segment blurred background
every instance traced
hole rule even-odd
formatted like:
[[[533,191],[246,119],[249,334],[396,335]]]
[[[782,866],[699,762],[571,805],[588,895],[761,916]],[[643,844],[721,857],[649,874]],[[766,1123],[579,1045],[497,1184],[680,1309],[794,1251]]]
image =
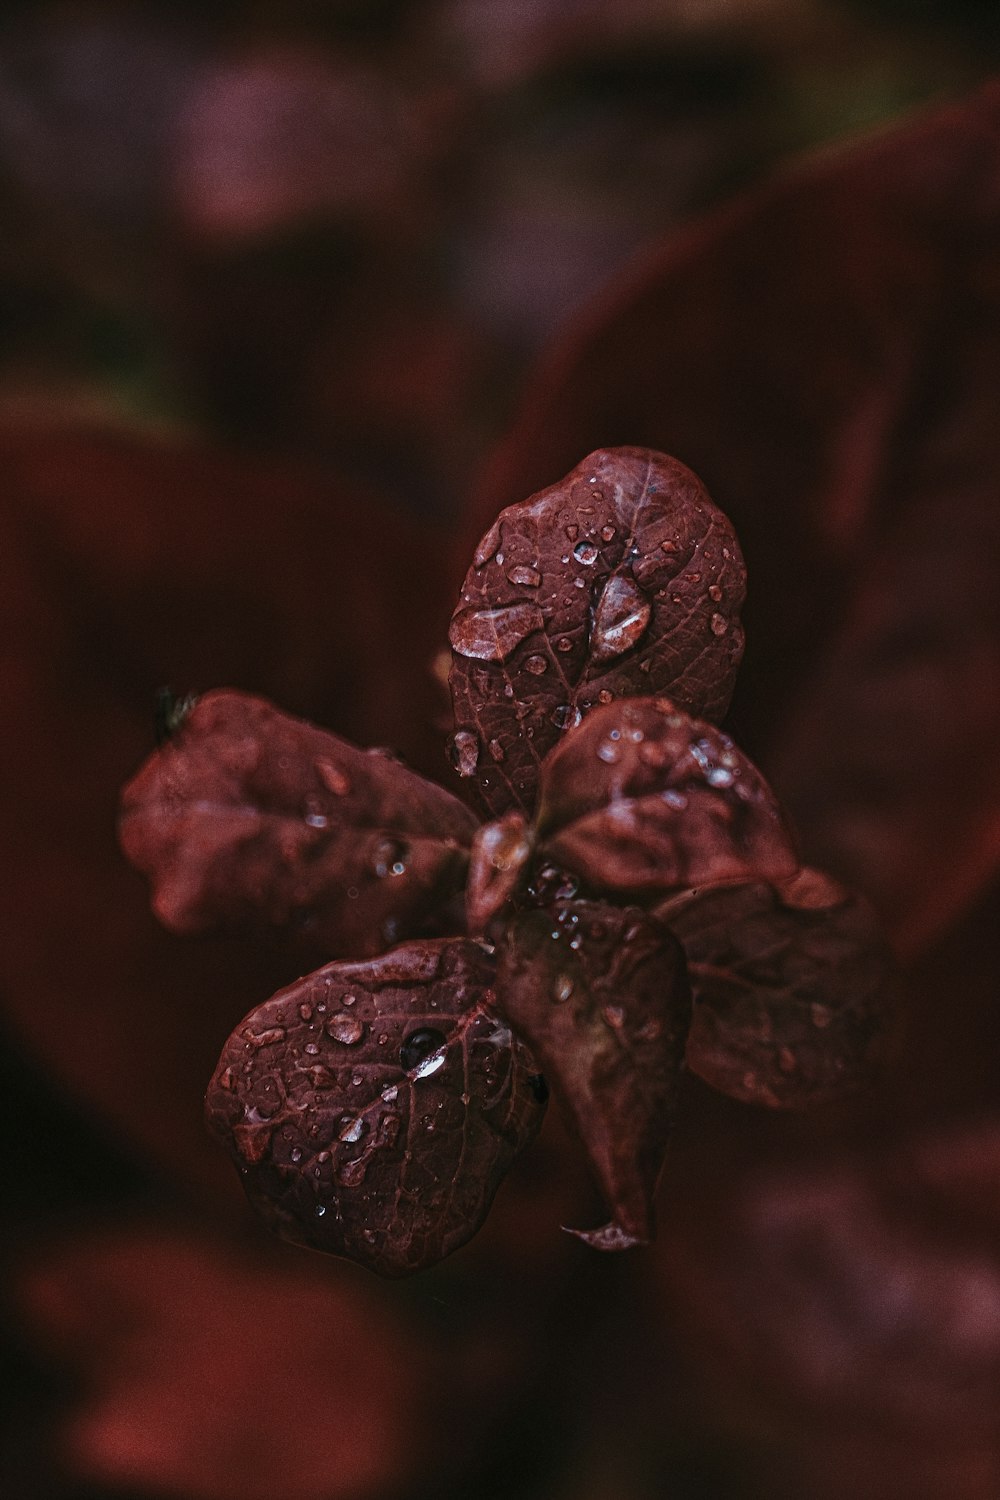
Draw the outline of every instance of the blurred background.
[[[996,500],[964,472],[996,473],[998,113],[903,150],[798,191],[794,163],[933,107],[974,95],[1000,59],[1000,14],[993,0],[291,0],[282,4],[8,3],[0,20],[0,800],[7,865],[0,986],[0,1493],[8,1500],[502,1500],[817,1500],[849,1492],[877,1500],[995,1500],[1000,1493],[1000,1119],[996,1082],[996,797],[987,749],[997,713]],[[702,473],[749,540],[752,645],[735,727],[793,805],[809,852],[873,896],[907,961],[908,1008],[896,1074],[879,1096],[802,1121],[758,1115],[689,1083],[660,1205],[664,1233],[656,1251],[601,1258],[559,1232],[559,1223],[595,1222],[600,1207],[556,1119],[510,1178],[482,1235],[438,1270],[397,1286],[269,1241],[200,1124],[201,1094],[227,1033],[243,1013],[300,970],[277,940],[180,942],[159,932],[114,842],[116,791],[150,749],[153,691],[239,685],[444,778],[445,695],[435,663],[469,547],[497,509],[582,458],[577,436],[669,445]],[[865,687],[848,767],[822,760],[846,678]],[[680,289],[655,318],[628,324],[658,276]],[[688,419],[685,391],[711,365],[720,392]],[[706,213],[704,263],[735,268],[688,293]],[[788,331],[781,298],[800,280],[809,314]],[[726,248],[744,224],[759,237],[750,262]],[[823,341],[857,324],[851,350],[826,357]],[[795,723],[784,754],[766,725]],[[741,297],[774,313],[742,324]],[[829,696],[794,715],[819,677]],[[891,733],[864,718],[891,704]]]

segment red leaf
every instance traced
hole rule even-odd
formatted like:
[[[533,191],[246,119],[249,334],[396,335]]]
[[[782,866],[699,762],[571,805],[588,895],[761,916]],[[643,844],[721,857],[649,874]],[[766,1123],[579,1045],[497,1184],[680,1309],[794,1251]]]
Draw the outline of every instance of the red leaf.
[[[420,930],[461,890],[476,819],[459,801],[381,751],[362,751],[343,739],[283,714],[262,699],[219,690],[202,697],[167,744],[149,759],[123,793],[120,833],[125,854],[153,880],[155,913],[175,932],[190,933],[248,923],[301,928],[331,953],[367,957]]]
[[[653,1234],[653,1199],[664,1156],[690,1015],[690,997],[681,945],[657,922],[636,908],[618,908],[602,902],[560,901],[549,909],[524,913],[509,923],[499,953],[498,1006],[537,1058],[575,1128],[613,1217],[607,1225],[592,1231],[571,1231],[598,1249],[618,1251],[649,1240]]]
[[[882,1056],[895,998],[895,968],[873,913],[864,901],[815,870],[803,870],[786,882],[725,887],[663,904],[656,913],[684,944],[695,1006],[686,1052],[687,1067],[716,1089],[746,1102],[781,1108],[801,1108],[833,1100],[869,1081]]]
[[[996,262],[1000,93],[996,86],[852,149],[826,153],[674,238],[570,332],[528,386],[520,417],[480,486],[480,518],[537,487],[595,443],[639,442],[678,453],[702,475],[737,526],[754,586],[746,619],[750,649],[734,708],[748,743],[778,746],[777,788],[789,800],[808,858],[865,892],[890,920],[899,941],[912,951],[950,921],[1000,861],[1000,812],[992,749],[1000,735],[1000,623],[996,610],[1000,520],[992,477],[1000,466],[1000,432],[993,395],[1000,382],[1000,284]],[[863,588],[857,608],[844,607],[859,574]],[[807,694],[789,729],[786,720],[804,686]]]
[[[449,631],[453,654],[451,685],[457,731],[453,741],[453,761],[461,776],[473,777],[485,803],[495,813],[514,805],[531,811],[540,762],[560,736],[597,705],[623,695],[668,691],[682,707],[711,718],[721,717],[728,705],[744,642],[738,614],[744,597],[745,576],[739,546],[729,524],[691,472],[663,454],[628,448],[592,453],[558,483],[503,512],[478,547]]]
[[[492,1009],[494,965],[480,944],[458,939],[405,945],[366,963],[333,963],[289,987],[249,1014],[228,1040],[205,1100],[209,1123],[231,1151],[252,1202],[279,1233],[299,1244],[352,1258],[386,1276],[399,1276],[431,1266],[466,1242],[483,1223],[501,1179],[540,1126],[543,1108],[530,1082],[536,1070],[527,1053]]]
[[[798,865],[776,801],[759,772],[725,735],[711,725],[690,718],[667,699],[633,698],[598,708],[551,753],[542,769],[538,823],[541,853],[606,890],[656,891],[750,879],[776,879],[792,874]]]
[[[428,1458],[421,1387],[435,1378],[425,1352],[399,1319],[364,1288],[298,1256],[295,1266],[219,1245],[186,1230],[139,1224],[102,1232],[77,1229],[70,1243],[37,1245],[10,1278],[17,1308],[38,1341],[79,1377],[56,1436],[60,1456],[74,1486],[180,1497],[184,1500],[272,1500],[275,1495],[294,1495],[299,1500],[353,1500],[380,1496],[410,1482]],[[304,1429],[303,1391],[308,1391],[307,1425]],[[289,1353],[294,1350],[294,1378],[290,1378]]]

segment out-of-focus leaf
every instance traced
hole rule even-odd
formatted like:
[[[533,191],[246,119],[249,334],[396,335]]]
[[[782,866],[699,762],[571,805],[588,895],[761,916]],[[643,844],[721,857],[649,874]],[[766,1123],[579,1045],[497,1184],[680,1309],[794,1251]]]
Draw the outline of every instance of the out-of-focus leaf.
[[[656,913],[685,945],[695,1009],[686,1050],[686,1066],[708,1083],[737,1099],[778,1108],[802,1108],[835,1099],[869,1081],[883,1053],[896,995],[895,968],[873,912],[863,900],[815,870],[803,870],[785,882],[724,887],[664,904]]]
[[[680,945],[663,926],[638,909],[615,907],[603,902],[572,900],[518,916],[508,924],[500,950],[496,1003],[538,1060],[574,1127],[612,1216],[601,1229],[572,1232],[600,1250],[621,1250],[649,1240],[653,1233],[653,1200],[667,1141],[691,1009],[684,959]]]
[[[766,745],[810,858],[866,893],[890,920],[897,942],[913,950],[946,924],[997,863],[1000,819],[992,752],[1000,727],[1000,637],[995,588],[1000,530],[992,476],[1000,464],[1000,434],[992,393],[1000,382],[999,92],[995,86],[856,148],[826,154],[680,235],[578,325],[545,362],[527,391],[519,420],[480,485],[481,520],[546,481],[594,443],[639,442],[677,453],[696,468],[737,526],[754,586],[746,619],[750,651],[733,710],[756,753]],[[857,606],[848,603],[856,580],[862,584]]]
[[[625,698],[597,709],[552,752],[542,767],[538,819],[540,854],[582,876],[586,881],[609,890],[653,892],[756,879],[776,880],[793,874],[799,865],[777,803],[759,772],[726,735],[709,724],[690,718],[666,698]]]
[[[149,759],[123,792],[120,832],[125,853],[153,882],[155,912],[170,929],[185,934],[252,923],[302,929],[331,954],[364,958],[425,929],[462,887],[476,819],[456,798],[380,751],[363,751],[343,739],[279,712],[263,699],[218,690],[198,700],[174,735]]]
[[[83,1391],[74,1397],[55,1437],[62,1466],[71,1482],[134,1493],[174,1496],[182,1500],[272,1500],[277,1493],[312,1500],[381,1496],[418,1472],[426,1453],[421,1387],[429,1378],[426,1354],[404,1325],[362,1287],[298,1260],[294,1267],[233,1251],[181,1229],[141,1224],[74,1235],[72,1243],[46,1243],[15,1268],[11,1284],[20,1318],[43,1348],[78,1375]]]
[[[673,459],[641,448],[591,452],[561,482],[502,512],[479,544],[448,633],[454,657],[450,679],[456,726],[451,755],[459,774],[473,779],[485,803],[495,813],[516,805],[531,813],[541,760],[563,734],[596,706],[623,695],[667,691],[681,707],[710,718],[721,718],[729,701],[744,642],[739,617],[746,581],[738,542],[725,516],[712,504],[696,477]]]
[[[494,962],[478,943],[455,939],[406,944],[366,963],[333,963],[288,987],[248,1015],[226,1044],[206,1098],[207,1117],[240,1169],[250,1199],[279,1233],[297,1243],[354,1259],[385,1276],[400,1276],[431,1266],[466,1242],[483,1222],[501,1180],[541,1124],[544,1100],[530,1082],[537,1071],[524,1048],[493,1009]]]
[[[995,1412],[1000,1394],[1000,1174],[1000,1132],[994,1117],[912,1134],[878,1150],[843,1154],[785,1168],[757,1169],[707,1206],[684,1203],[675,1218],[667,1270],[672,1296],[693,1337],[691,1348],[715,1389],[785,1429],[784,1450],[800,1468],[797,1486],[785,1493],[835,1497],[855,1471],[863,1498],[989,1500],[1000,1461]]]

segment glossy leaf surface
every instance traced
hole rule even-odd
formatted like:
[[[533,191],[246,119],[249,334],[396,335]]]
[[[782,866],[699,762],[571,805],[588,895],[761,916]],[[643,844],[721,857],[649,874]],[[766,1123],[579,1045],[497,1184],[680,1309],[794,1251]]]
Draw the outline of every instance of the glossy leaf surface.
[[[685,709],[712,719],[721,717],[729,702],[744,643],[739,617],[746,578],[739,547],[729,521],[712,503],[696,476],[675,460],[649,450],[626,448],[593,452],[559,482],[503,512],[479,545],[448,632],[453,652],[451,684],[456,726],[452,757],[459,774],[473,779],[487,807],[498,813],[513,805],[531,812],[541,759],[591,709],[623,695],[666,691]]]
[[[542,769],[538,822],[542,853],[604,889],[630,891],[670,890],[752,878],[780,878],[794,873],[798,863],[776,801],[759,772],[721,731],[680,711],[671,701],[661,698],[635,698],[600,707],[553,751]]]
[[[685,946],[695,1008],[685,1056],[688,1068],[720,1091],[746,1102],[781,1108],[803,1108],[837,1098],[870,1081],[883,1050],[896,996],[895,967],[873,913],[863,900],[815,870],[803,870],[786,882],[723,887],[689,898],[681,896],[656,911]]]
[[[682,948],[666,929],[640,910],[587,901],[559,901],[550,908],[522,914],[509,923],[499,952],[498,1005],[515,1030],[529,1045],[569,1117],[612,1215],[608,1224],[593,1231],[572,1231],[598,1249],[619,1250],[647,1241],[653,1236],[653,1198],[665,1151],[690,1015],[690,996]]]
[[[220,690],[200,699],[165,745],[144,766],[122,794],[121,837],[126,854],[153,881],[155,913],[173,931],[189,933],[250,922],[300,928],[331,952],[368,956],[419,930],[461,887],[475,819],[458,800],[382,752],[359,750],[348,742],[280,712],[262,699]]]
[[[207,1118],[239,1166],[249,1198],[277,1231],[294,1242],[356,1260],[385,1276],[399,1276],[431,1266],[466,1242],[482,1224],[501,1180],[518,1153],[532,1141],[545,1110],[530,1082],[537,1071],[526,1051],[492,1008],[494,965],[478,943],[455,940],[409,943],[366,963],[332,963],[288,987],[248,1015],[226,1044],[206,1098]]]

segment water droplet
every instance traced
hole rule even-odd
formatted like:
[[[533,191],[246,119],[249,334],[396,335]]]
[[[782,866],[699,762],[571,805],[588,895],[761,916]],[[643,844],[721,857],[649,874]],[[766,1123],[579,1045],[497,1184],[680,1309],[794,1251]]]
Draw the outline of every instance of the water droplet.
[[[441,1031],[431,1028],[419,1028],[408,1035],[404,1040],[400,1050],[400,1063],[407,1072],[416,1069],[423,1061],[440,1052],[446,1045],[446,1037]]]
[[[559,975],[554,982],[552,990],[552,998],[555,1003],[562,1003],[568,1000],[572,994],[574,987],[573,980],[565,975]]]
[[[586,566],[590,566],[596,561],[599,554],[599,550],[594,544],[584,541],[580,541],[574,548],[574,556],[578,562]]]
[[[452,736],[449,747],[449,755],[453,766],[461,777],[469,777],[475,774],[479,757],[479,741],[476,734],[468,730],[460,730]]]
[[[464,657],[497,662],[505,661],[525,638],[542,628],[542,616],[536,604],[523,603],[496,609],[467,608],[454,615],[449,628],[449,640],[455,651]]]
[[[326,1023],[325,1030],[327,1035],[332,1039],[344,1045],[353,1046],[360,1041],[364,1033],[364,1024],[358,1017],[341,1014],[333,1017]]]
[[[347,1116],[341,1123],[338,1133],[338,1139],[342,1142],[354,1144],[359,1141],[364,1133],[366,1128],[364,1121],[359,1117],[353,1117]]]
[[[488,749],[495,762],[503,762],[505,758],[505,753],[503,745],[499,739],[494,738],[490,740]]]
[[[316,1043],[307,1043],[303,1050],[306,1054],[312,1056],[318,1055],[320,1049]]]
[[[347,994],[342,997],[341,1004],[346,1007],[353,1006],[356,1002],[356,996],[353,994]]]
[[[660,544],[660,550],[667,554],[675,554],[680,550],[677,542],[671,539],[664,539]]]
[[[389,1086],[381,1091],[381,1096],[382,1100],[388,1103],[394,1102],[398,1094],[398,1088],[395,1086]]]
[[[725,634],[728,628],[728,622],[720,613],[714,613],[711,619],[711,627],[712,633],[718,636]]]
[[[608,689],[601,689],[598,695],[598,700],[600,703],[605,705],[613,701],[613,695]]]
[[[723,596],[723,590],[719,585],[715,584],[709,587],[708,594],[711,600],[716,603],[721,601]]]
[[[734,771],[721,766],[715,766],[706,771],[705,779],[712,787],[729,787],[733,785],[735,778]]]
[[[596,753],[599,759],[608,764],[615,764],[621,759],[621,752],[620,747],[606,739],[599,745]]]
[[[507,578],[513,584],[535,588],[541,584],[541,575],[534,567],[526,566],[516,566],[508,571]]]
[[[375,875],[379,878],[405,873],[405,858],[407,851],[406,845],[396,840],[386,839],[380,841],[373,852],[373,866]]]
[[[343,1163],[337,1170],[337,1179],[340,1184],[346,1187],[352,1188],[360,1186],[364,1181],[367,1171],[367,1163],[362,1157],[356,1160]]]
[[[359,888],[351,886],[347,888],[346,891],[347,897],[352,900],[357,899],[359,895]]]
[[[609,523],[602,527],[600,534],[604,542],[609,542],[613,540],[616,534],[616,528]]]
[[[560,730],[574,727],[581,722],[582,715],[579,709],[573,705],[560,705],[551,713],[551,722]]]
[[[570,524],[565,527],[565,534],[570,541],[574,543],[579,535],[579,526],[575,524]]]
[[[476,568],[481,568],[496,555],[501,543],[501,528],[499,518],[481,540],[474,554],[474,564]]]
[[[289,1154],[291,1162],[294,1164],[300,1163],[303,1157],[303,1149],[297,1146],[292,1148]]]
[[[667,789],[662,794],[662,801],[674,810],[684,810],[688,804],[688,800],[685,795],[673,789]]]
[[[615,1005],[608,1005],[603,1008],[602,1012],[602,1016],[607,1025],[614,1029],[619,1029],[624,1025],[625,1014],[624,1010],[621,1006]]]
[[[319,1204],[314,1208],[314,1213],[317,1218],[322,1218],[327,1212],[327,1205]]]
[[[538,654],[533,654],[526,659],[524,663],[524,669],[533,675],[538,676],[542,675],[547,669],[548,664],[546,658]]]
[[[326,828],[328,825],[328,819],[325,813],[318,810],[320,804],[316,803],[309,806],[305,816],[305,821],[308,826],[315,828]]]
[[[597,661],[606,660],[620,655],[634,647],[646,632],[651,616],[651,603],[648,597],[632,579],[614,575],[607,581],[596,606],[590,645],[592,658]]]
[[[819,1029],[825,1029],[830,1025],[832,1018],[832,1013],[829,1007],[818,1003],[813,1003],[810,1008],[810,1012],[813,1025]]]
[[[569,637],[563,636],[558,639],[556,643],[556,650],[562,653],[566,653],[572,650],[572,642]]]
[[[256,1033],[249,1027],[245,1028],[242,1034],[249,1046],[256,1049],[279,1043],[285,1040],[286,1034],[284,1027],[276,1026]]]
[[[304,1022],[308,1022],[312,1019],[313,1013],[313,1007],[307,1002],[302,1002],[297,1009],[300,1017]]]

